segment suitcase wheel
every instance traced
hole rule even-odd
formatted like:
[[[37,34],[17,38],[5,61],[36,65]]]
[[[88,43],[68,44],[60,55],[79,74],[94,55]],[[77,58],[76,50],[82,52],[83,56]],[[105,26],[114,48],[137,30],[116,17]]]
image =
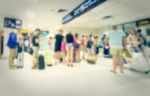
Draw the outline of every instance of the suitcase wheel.
[[[46,66],[53,66],[53,64],[49,64]]]
[[[149,72],[150,71],[146,71],[145,74],[148,74]]]

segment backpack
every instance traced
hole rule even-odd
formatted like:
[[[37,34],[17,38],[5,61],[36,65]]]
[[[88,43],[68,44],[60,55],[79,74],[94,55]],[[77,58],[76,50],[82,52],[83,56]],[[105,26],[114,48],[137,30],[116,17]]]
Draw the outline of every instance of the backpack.
[[[17,47],[17,52],[20,53],[23,51],[23,46],[19,44]]]
[[[87,44],[87,48],[92,48],[93,42],[92,40],[88,40]]]

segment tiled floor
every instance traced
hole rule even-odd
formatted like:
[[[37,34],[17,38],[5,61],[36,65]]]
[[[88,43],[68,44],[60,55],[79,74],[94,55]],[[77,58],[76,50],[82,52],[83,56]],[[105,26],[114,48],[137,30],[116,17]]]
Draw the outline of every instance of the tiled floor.
[[[126,66],[125,73],[123,74],[114,74],[110,72],[111,64],[111,59],[107,59],[100,57],[96,65],[92,65],[88,64],[85,62],[83,62],[79,64],[75,64],[75,67],[71,68],[64,65],[59,65],[51,67],[45,68],[47,69],[42,71],[36,70],[32,70],[31,67],[30,58],[31,57],[26,54],[25,59],[25,64],[24,69],[13,70],[9,70],[8,67],[6,59],[1,59],[0,62],[0,96],[149,96],[150,94],[150,74],[146,75],[142,73],[137,72],[133,72],[129,70],[127,64]]]

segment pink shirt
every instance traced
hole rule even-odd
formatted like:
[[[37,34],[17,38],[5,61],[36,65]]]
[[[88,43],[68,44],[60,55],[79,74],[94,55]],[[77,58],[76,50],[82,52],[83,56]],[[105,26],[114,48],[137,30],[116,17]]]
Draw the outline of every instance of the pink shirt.
[[[66,52],[66,42],[63,41],[61,44],[61,50],[62,52]]]

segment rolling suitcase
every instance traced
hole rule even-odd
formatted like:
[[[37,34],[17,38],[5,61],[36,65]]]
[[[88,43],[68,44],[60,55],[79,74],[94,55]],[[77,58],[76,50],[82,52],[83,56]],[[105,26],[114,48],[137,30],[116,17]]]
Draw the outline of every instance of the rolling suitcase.
[[[46,51],[45,54],[45,64],[48,66],[52,66],[53,64],[53,52],[51,51]]]
[[[143,73],[148,74],[150,71],[150,66],[146,60],[141,52],[137,52],[139,53],[134,53],[132,54],[132,58],[130,64],[131,69],[132,71],[136,71],[145,72]]]
[[[45,63],[44,56],[43,55],[39,55],[38,59],[39,69],[41,70],[45,69]]]
[[[23,53],[18,53],[17,60],[17,66],[16,64],[17,68],[23,68],[24,63],[22,62],[24,62],[24,58]]]
[[[105,48],[105,46],[103,50],[104,58],[112,58],[111,54],[110,53],[110,48]]]

